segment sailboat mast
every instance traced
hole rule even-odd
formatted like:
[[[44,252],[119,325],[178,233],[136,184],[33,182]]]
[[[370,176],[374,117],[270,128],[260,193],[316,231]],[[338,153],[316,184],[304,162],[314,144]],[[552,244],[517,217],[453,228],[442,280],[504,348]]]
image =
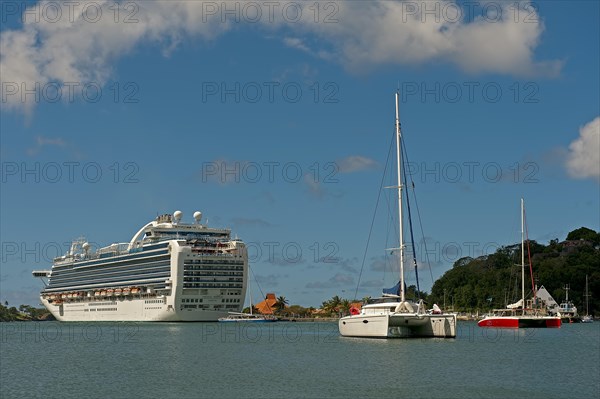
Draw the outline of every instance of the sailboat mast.
[[[249,311],[250,315],[254,314],[253,313],[253,311],[252,306],[253,308],[252,301],[252,296],[250,283],[248,283],[249,299],[250,306]]]
[[[524,277],[525,271],[524,273],[525,268],[524,245],[524,201],[521,197],[521,235],[522,241],[521,250],[521,256],[522,278],[521,286],[522,290],[522,314],[525,315],[525,308]]]
[[[588,276],[586,273],[586,295],[585,293],[586,301],[586,316],[590,315],[589,314],[589,303],[588,280]]]
[[[402,181],[402,170],[401,147],[401,132],[399,116],[399,94],[397,91],[395,95],[396,115],[396,134],[397,138],[396,142],[397,152],[397,164],[398,196],[399,236],[400,266],[400,288],[401,302],[405,301],[405,293],[404,286],[405,288],[404,275],[404,250],[403,227],[402,202],[402,192],[403,188]]]

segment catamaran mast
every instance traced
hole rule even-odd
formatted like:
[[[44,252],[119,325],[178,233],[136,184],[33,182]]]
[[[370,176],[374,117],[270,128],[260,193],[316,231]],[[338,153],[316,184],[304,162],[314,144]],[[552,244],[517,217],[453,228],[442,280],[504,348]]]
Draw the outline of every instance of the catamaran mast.
[[[402,182],[402,170],[401,147],[401,132],[399,116],[399,94],[397,91],[395,96],[396,114],[396,132],[397,138],[396,142],[397,152],[397,165],[398,195],[399,235],[400,267],[400,291],[401,301],[405,302],[405,292],[404,288],[405,284],[404,279],[404,250],[402,206],[402,191],[403,187]]]
[[[521,252],[522,280],[521,284],[522,292],[522,299],[521,297],[522,305],[522,314],[525,315],[525,302],[524,283],[525,267],[524,258],[525,260],[524,253],[524,201],[521,197],[521,231],[522,245]]]

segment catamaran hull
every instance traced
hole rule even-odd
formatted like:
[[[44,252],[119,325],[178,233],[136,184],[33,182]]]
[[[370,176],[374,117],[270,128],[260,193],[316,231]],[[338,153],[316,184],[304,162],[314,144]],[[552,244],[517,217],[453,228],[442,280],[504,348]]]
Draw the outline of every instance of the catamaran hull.
[[[58,305],[41,298],[43,304],[58,321],[71,322],[105,321],[168,322],[215,322],[220,318],[226,317],[229,313],[228,311],[218,311],[206,309],[176,309],[160,300],[139,298],[108,301],[94,301],[63,303]]]
[[[559,328],[562,323],[560,317],[488,317],[478,322],[478,327],[507,328]]]
[[[379,338],[452,338],[456,337],[456,315],[452,314],[440,315],[393,314],[385,314],[381,315],[355,315],[342,318],[339,322],[339,328],[341,336],[352,337]]]

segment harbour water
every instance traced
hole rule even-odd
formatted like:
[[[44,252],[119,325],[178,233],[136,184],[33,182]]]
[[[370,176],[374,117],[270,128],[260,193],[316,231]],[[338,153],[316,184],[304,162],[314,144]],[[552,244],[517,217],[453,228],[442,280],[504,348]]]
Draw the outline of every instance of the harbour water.
[[[478,328],[474,322],[460,322],[457,339],[407,339],[395,340],[344,338],[339,336],[336,323],[103,323],[24,322],[20,323],[0,323],[0,397],[5,398],[33,397],[54,398],[82,397],[209,398],[397,398],[499,398],[516,397],[539,398],[600,397],[600,323],[563,325],[560,329],[499,330]]]

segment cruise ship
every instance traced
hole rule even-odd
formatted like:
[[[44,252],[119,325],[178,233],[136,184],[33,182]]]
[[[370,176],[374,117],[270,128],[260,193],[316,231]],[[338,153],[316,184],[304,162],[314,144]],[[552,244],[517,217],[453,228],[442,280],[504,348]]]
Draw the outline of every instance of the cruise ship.
[[[116,243],[94,251],[85,239],[74,240],[67,254],[54,259],[51,270],[33,271],[33,276],[43,279],[45,287],[40,294],[41,303],[60,321],[216,321],[232,312],[241,312],[244,302],[248,272],[248,258],[246,245],[237,238],[232,239],[230,230],[209,227],[201,223],[202,213],[197,211],[193,215],[195,222],[190,224],[181,223],[182,211],[177,211],[172,214],[161,215],[141,228],[128,243]]]

